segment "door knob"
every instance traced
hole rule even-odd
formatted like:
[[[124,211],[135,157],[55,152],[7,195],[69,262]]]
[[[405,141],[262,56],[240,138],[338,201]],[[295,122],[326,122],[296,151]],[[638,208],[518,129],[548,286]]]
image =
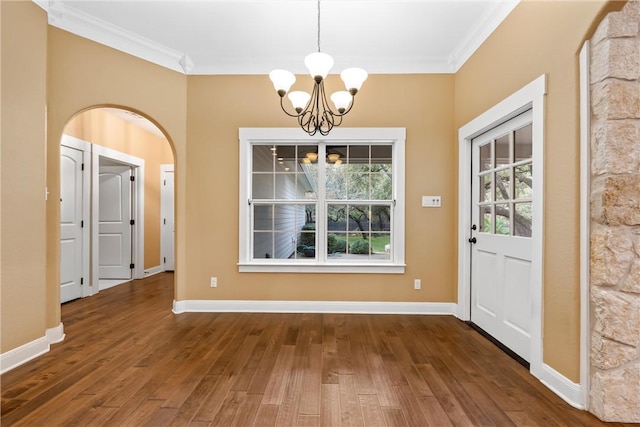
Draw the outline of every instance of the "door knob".
[[[477,227],[474,223],[471,228],[471,230],[476,230],[477,228]]]
[[[475,244],[477,241],[475,237],[471,237],[473,238],[469,238],[468,241],[473,244]]]

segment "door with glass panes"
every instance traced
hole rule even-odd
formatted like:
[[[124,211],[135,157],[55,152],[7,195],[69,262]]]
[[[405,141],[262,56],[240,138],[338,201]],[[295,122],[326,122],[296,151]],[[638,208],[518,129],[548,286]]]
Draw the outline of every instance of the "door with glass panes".
[[[530,361],[531,335],[531,319],[532,203],[533,188],[532,183],[532,115],[530,110],[473,139],[472,144],[472,192],[471,275],[471,321],[525,360]]]

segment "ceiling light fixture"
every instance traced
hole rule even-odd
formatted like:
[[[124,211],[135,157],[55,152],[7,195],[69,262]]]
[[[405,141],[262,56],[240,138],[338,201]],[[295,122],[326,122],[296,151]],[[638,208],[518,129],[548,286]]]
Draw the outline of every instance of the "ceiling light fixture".
[[[337,111],[330,108],[325,92],[324,81],[334,63],[333,57],[320,51],[320,0],[318,0],[317,5],[318,30],[317,34],[318,52],[307,55],[304,62],[314,80],[314,85],[311,95],[303,91],[288,91],[296,80],[295,75],[287,70],[277,69],[270,72],[269,76],[280,98],[281,109],[288,115],[297,118],[299,126],[312,137],[317,132],[326,137],[334,126],[339,126],[342,122],[342,117],[348,113],[353,106],[355,96],[368,76],[367,72],[360,68],[347,68],[340,75],[347,90],[333,93],[330,98]],[[286,93],[296,113],[289,113],[282,102]]]

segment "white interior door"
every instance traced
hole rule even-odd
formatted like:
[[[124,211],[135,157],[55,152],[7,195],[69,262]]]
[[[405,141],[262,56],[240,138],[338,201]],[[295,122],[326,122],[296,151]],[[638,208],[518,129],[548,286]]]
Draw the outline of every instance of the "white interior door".
[[[472,188],[471,279],[471,321],[525,360],[530,362],[531,346],[531,330],[532,316],[531,309],[532,215],[533,176],[532,159],[532,114],[528,111],[474,139],[472,143]]]
[[[131,265],[132,255],[132,209],[131,205],[132,169],[128,166],[100,166],[99,177],[99,266],[99,279],[132,279]]]
[[[61,303],[82,297],[81,287],[83,280],[83,171],[83,151],[61,145],[60,170],[60,177],[61,233],[60,283],[61,289]]]
[[[162,181],[161,192],[161,215],[162,255],[163,271],[174,271],[175,265],[174,247],[175,237],[174,214],[174,176],[173,165],[165,166],[161,177]]]

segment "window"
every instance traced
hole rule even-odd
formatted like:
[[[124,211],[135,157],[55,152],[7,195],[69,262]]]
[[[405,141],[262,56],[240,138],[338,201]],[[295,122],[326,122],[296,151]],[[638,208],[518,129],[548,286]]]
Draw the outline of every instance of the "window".
[[[404,148],[405,130],[396,128],[352,129],[334,129],[330,135],[316,138],[307,136],[298,129],[276,129],[244,128],[240,131],[240,176],[239,271],[314,272],[376,272],[399,273],[404,272]]]

